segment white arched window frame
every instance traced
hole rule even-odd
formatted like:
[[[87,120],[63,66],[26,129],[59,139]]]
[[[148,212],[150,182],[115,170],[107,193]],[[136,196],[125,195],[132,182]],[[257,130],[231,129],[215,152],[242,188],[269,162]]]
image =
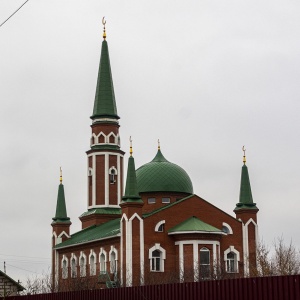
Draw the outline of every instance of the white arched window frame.
[[[165,220],[162,220],[158,222],[155,227],[155,232],[163,232],[164,230],[164,228]]]
[[[83,252],[82,250],[80,253],[79,261],[80,273],[80,277],[85,277],[86,275],[86,260],[87,262],[86,256]]]
[[[116,178],[118,174],[117,170],[113,165],[109,170],[109,180],[110,184],[112,184],[116,183]]]
[[[117,137],[112,131],[107,137],[107,143],[112,144],[117,144]],[[113,142],[110,142],[111,136],[113,136]]]
[[[164,262],[166,258],[166,253],[165,249],[162,248],[159,243],[156,243],[154,246],[149,249],[150,270],[152,272],[164,272]]]
[[[77,276],[77,258],[75,254],[73,253],[72,252],[70,261],[71,273],[71,278],[76,278]]]
[[[107,138],[106,135],[102,132],[101,132],[96,136],[95,143],[98,144],[105,144],[107,142]],[[103,141],[105,141],[100,143],[101,137],[103,137]]]
[[[96,135],[95,134],[94,132],[91,137],[91,144],[90,142],[91,146],[97,144],[97,139],[98,139]]]
[[[97,258],[96,254],[93,250],[93,249],[90,250],[89,259],[90,271],[90,275],[92,276],[96,275],[96,258]]]
[[[240,252],[235,249],[234,250],[234,246],[230,246],[225,252],[224,250],[224,255],[225,269],[227,273],[238,273],[239,271]]]
[[[67,279],[68,277],[68,259],[64,254],[63,257],[61,261],[62,275],[62,279]]]
[[[228,223],[223,222],[222,225],[222,231],[227,234],[233,234],[233,231],[231,227]]]
[[[100,268],[100,272],[106,272],[106,268],[107,256],[107,252],[102,248],[100,248],[99,259]]]
[[[118,253],[117,249],[113,246],[111,246],[111,249],[109,253],[110,269],[110,273],[112,273],[116,274],[117,272],[117,265],[118,257]]]

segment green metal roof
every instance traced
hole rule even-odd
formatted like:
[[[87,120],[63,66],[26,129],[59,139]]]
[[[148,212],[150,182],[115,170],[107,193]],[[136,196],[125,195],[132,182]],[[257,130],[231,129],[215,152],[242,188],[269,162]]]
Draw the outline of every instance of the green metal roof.
[[[58,249],[66,247],[73,246],[79,244],[86,243],[102,239],[116,236],[120,234],[120,218],[118,218],[99,225],[94,225],[71,235],[71,237],[67,240],[57,245],[56,245],[55,249]]]
[[[253,203],[253,199],[252,195],[248,169],[245,163],[242,168],[241,177],[240,191],[239,202],[236,206],[235,210],[244,209],[257,209],[256,204],[257,203]]]
[[[139,192],[179,192],[193,194],[193,188],[192,183],[189,176],[186,171],[177,165],[166,160],[159,149],[154,159],[150,162],[138,168],[136,172],[138,188]]]
[[[59,185],[58,192],[56,209],[56,213],[54,218],[51,219],[53,219],[53,223],[63,222],[67,222],[70,223],[70,218],[67,217],[66,202],[65,203],[64,187],[62,183]]]
[[[138,192],[137,185],[136,175],[134,158],[131,155],[128,160],[127,176],[126,183],[125,193],[121,200],[124,202],[143,202]]]
[[[93,114],[91,117],[92,119],[101,118],[108,118],[119,119],[119,116],[117,114],[117,110],[114,91],[112,76],[109,55],[107,40],[103,40],[102,45],[101,55],[98,76],[94,105]]]
[[[190,232],[198,232],[215,233],[222,234],[222,231],[219,229],[202,221],[196,217],[194,216],[193,216],[188,219],[168,230],[169,234],[175,233]]]
[[[79,217],[89,216],[87,215],[102,214],[117,215],[121,215],[121,208],[116,208],[106,207],[102,207],[104,208],[99,208],[91,209],[86,212],[85,212]]]

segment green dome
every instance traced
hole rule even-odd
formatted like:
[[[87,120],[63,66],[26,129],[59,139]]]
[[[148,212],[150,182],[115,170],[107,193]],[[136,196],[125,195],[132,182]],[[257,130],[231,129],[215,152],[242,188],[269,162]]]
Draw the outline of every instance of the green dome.
[[[193,194],[193,188],[191,180],[186,171],[177,165],[166,160],[159,149],[154,159],[150,162],[138,168],[136,172],[138,189],[139,192],[180,192],[184,193]]]

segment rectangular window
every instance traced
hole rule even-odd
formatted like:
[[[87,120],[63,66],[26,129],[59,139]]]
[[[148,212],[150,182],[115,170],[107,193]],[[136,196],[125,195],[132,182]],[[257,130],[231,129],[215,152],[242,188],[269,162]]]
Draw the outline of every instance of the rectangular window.
[[[162,203],[166,203],[164,204],[170,203],[170,198],[168,197],[163,197],[162,199]]]
[[[204,248],[203,247],[200,251],[200,278],[203,279],[209,279],[210,277],[210,252],[208,249]]]
[[[148,204],[152,204],[156,203],[156,198],[148,198]]]

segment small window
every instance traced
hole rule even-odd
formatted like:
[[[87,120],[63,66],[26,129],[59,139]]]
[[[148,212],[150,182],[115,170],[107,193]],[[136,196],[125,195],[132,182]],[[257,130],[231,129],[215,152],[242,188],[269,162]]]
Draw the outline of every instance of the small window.
[[[151,271],[161,271],[161,252],[159,250],[155,250],[152,252],[151,267]]]
[[[113,168],[110,173],[110,183],[113,184],[116,182],[115,177],[115,171]]]
[[[110,273],[116,273],[116,255],[114,251],[112,253],[111,251],[110,266]]]
[[[64,279],[68,278],[68,262],[66,258],[64,257],[63,261],[62,262],[62,278]]]
[[[169,203],[170,203],[170,198],[168,197],[163,197],[162,199],[162,203],[166,203],[164,204]]]
[[[226,226],[222,226],[222,231],[227,234],[231,233],[230,232],[229,228]]]
[[[227,255],[227,262],[226,260],[227,272],[230,273],[236,273],[237,271],[237,265],[236,254],[233,252],[229,252]]]
[[[80,259],[80,277],[85,277],[86,275],[86,263],[85,258],[83,255]]]
[[[156,198],[148,198],[148,204],[152,204],[156,203]]]
[[[164,224],[162,224],[158,227],[157,232],[163,232],[164,230]]]

